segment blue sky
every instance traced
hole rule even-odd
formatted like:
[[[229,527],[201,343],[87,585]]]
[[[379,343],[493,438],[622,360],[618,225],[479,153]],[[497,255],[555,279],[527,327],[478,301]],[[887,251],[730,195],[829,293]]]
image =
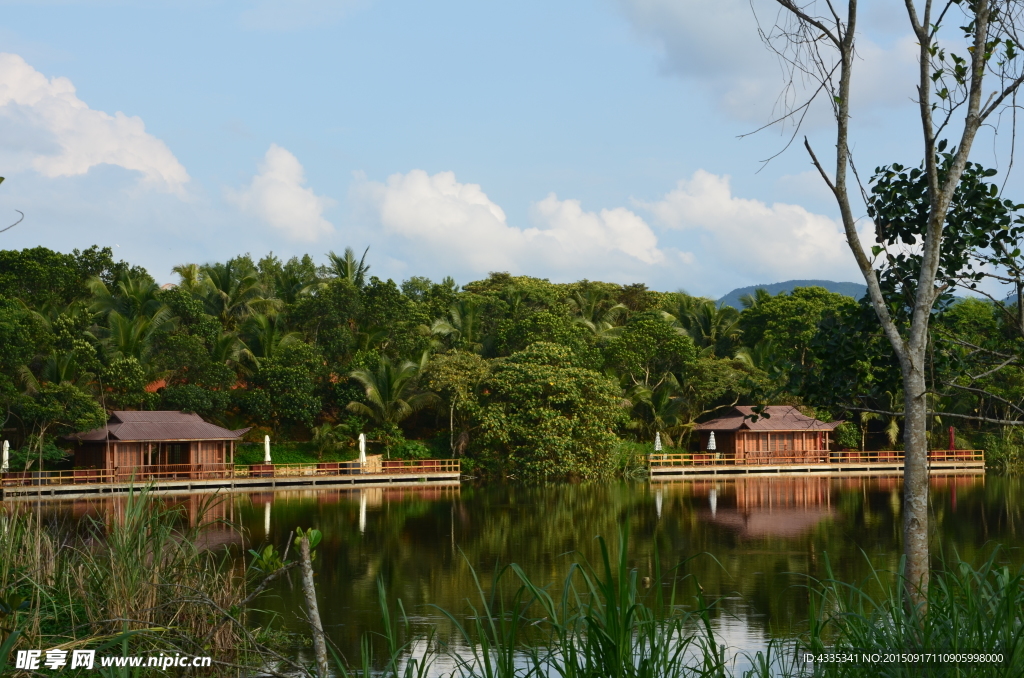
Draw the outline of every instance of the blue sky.
[[[111,2],[1,2],[0,65],[0,216],[25,211],[26,222],[2,236],[5,249],[42,245],[65,251],[100,243],[167,282],[174,264],[221,260],[238,253],[290,255],[369,246],[373,273],[396,278],[451,275],[463,283],[499,269],[564,281],[585,277],[718,296],[738,286],[797,278],[859,279],[828,194],[797,145],[762,169],[761,160],[779,150],[784,140],[775,130],[737,138],[770,120],[783,81],[777,64],[760,42],[748,0],[587,0],[496,2],[357,0]],[[898,4],[879,0],[864,4],[854,145],[860,168],[892,162],[916,163],[921,151],[911,96],[915,49]],[[977,160],[1004,167],[1006,142],[989,131],[977,143]],[[813,111],[804,130],[824,156],[831,143],[827,115]],[[775,19],[771,1],[752,2],[762,24]],[[1021,183],[1011,176],[1010,196]]]

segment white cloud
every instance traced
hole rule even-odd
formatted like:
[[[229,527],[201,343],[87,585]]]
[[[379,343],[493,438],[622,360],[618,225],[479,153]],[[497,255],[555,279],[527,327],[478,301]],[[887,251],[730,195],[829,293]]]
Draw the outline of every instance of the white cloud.
[[[293,154],[276,144],[272,144],[259,167],[259,174],[254,176],[249,186],[237,191],[226,190],[227,199],[245,213],[258,218],[296,240],[313,241],[334,231],[333,225],[323,217],[324,210],[335,203],[330,198],[316,195],[311,188],[304,187],[306,182],[304,168]]]
[[[141,173],[145,183],[167,190],[180,192],[189,180],[187,172],[163,141],[147,133],[142,118],[118,112],[113,115],[92,109],[76,95],[75,87],[69,79],[62,77],[49,78],[37,71],[16,54],[0,53],[0,120],[6,129],[0,139],[0,148],[7,154],[9,171],[30,168],[49,178],[83,175],[97,165],[110,164]]]
[[[629,271],[664,262],[665,258],[650,227],[636,214],[624,208],[586,212],[577,200],[559,200],[553,193],[533,205],[532,214],[535,226],[522,229],[509,225],[504,211],[487,196],[479,185],[459,183],[452,171],[429,175],[421,169],[404,174],[394,174],[383,183],[359,179],[353,188],[353,197],[366,208],[385,233],[405,237],[421,259],[428,255],[455,263],[474,273],[504,270],[545,275],[567,275],[581,271]]]
[[[579,200],[559,200],[552,192],[543,200],[534,205],[534,211],[538,221],[546,225],[544,229],[532,228],[523,232],[528,241],[544,242],[546,237],[558,243],[562,251],[575,255],[584,255],[595,251],[604,252],[621,252],[646,264],[658,264],[665,260],[664,254],[658,249],[657,238],[642,218],[625,208],[603,209],[598,213],[583,211]]]
[[[779,100],[785,85],[785,69],[759,37],[759,28],[769,34],[776,20],[786,18],[773,0],[618,0],[622,10],[639,34],[653,43],[661,57],[661,68],[667,73],[697,81],[712,94],[720,107],[736,119],[763,124],[785,110],[785,103]],[[885,26],[885,35],[859,33],[857,46],[858,60],[854,68],[852,104],[859,110],[864,107],[902,105],[913,97],[916,68],[915,42],[904,12],[875,5],[869,13],[875,26]],[[800,102],[818,83],[797,81],[787,97],[787,103]],[[823,104],[812,111],[806,122],[813,124],[830,119],[830,110]]]
[[[768,281],[808,278],[844,279],[858,274],[840,224],[826,216],[812,213],[799,205],[776,203],[769,205],[760,201],[732,196],[729,176],[718,176],[699,169],[690,180],[683,180],[661,200],[651,203],[638,203],[653,213],[658,222],[668,228],[683,230],[701,243],[703,263],[707,268],[729,267],[745,277]]]

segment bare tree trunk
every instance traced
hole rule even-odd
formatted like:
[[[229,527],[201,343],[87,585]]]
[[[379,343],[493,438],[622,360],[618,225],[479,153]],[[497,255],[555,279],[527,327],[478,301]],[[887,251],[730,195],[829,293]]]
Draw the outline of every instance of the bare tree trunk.
[[[903,533],[906,583],[910,599],[918,604],[923,603],[929,579],[929,522],[928,518],[929,480],[926,427],[927,423],[927,396],[923,366],[923,350],[907,361],[903,370],[905,419],[904,424],[904,488]]]
[[[817,170],[836,198],[848,243],[867,285],[870,302],[901,366],[905,398],[904,419],[904,545],[909,600],[919,605],[925,602],[929,564],[928,531],[927,388],[925,376],[929,323],[935,299],[946,289],[938,278],[942,238],[951,199],[959,184],[979,128],[1024,82],[1024,72],[1000,71],[998,89],[982,104],[986,64],[1002,39],[1018,44],[1015,20],[1023,4],[1018,0],[996,3],[991,0],[977,0],[962,8],[969,14],[968,56],[957,90],[963,95],[952,105],[948,89],[941,89],[946,66],[936,66],[935,57],[946,53],[937,47],[939,27],[951,5],[943,3],[937,18],[933,16],[933,0],[903,0],[919,49],[919,69],[916,95],[923,137],[924,163],[929,185],[929,216],[921,240],[921,258],[909,327],[897,327],[881,289],[877,274],[860,241],[846,174],[852,165],[849,144],[851,80],[856,53],[855,42],[858,0],[847,0],[846,17],[840,17],[836,4],[828,3],[828,14],[813,14],[817,5],[796,0],[776,0],[792,23],[780,20],[779,32],[765,38],[770,45],[775,38],[785,42],[783,49],[772,48],[802,76],[815,72],[821,87],[811,98],[823,91],[830,95],[836,124],[836,165],[831,178],[805,138],[805,146]],[[948,169],[943,176],[938,161],[939,137],[957,113],[962,113],[963,127]],[[994,40],[991,30],[992,11],[999,11]]]
[[[312,635],[312,639],[319,678],[329,678],[328,656],[325,637],[319,613],[312,567],[312,561],[308,536],[303,535],[299,541],[301,566],[302,584]]]

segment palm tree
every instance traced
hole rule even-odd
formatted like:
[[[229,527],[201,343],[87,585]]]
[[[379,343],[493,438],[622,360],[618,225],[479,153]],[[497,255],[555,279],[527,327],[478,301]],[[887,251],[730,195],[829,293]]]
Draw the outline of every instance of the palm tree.
[[[683,400],[678,397],[680,389],[679,383],[675,376],[670,374],[653,390],[641,384],[634,387],[629,391],[627,398],[634,416],[626,427],[640,432],[644,440],[651,440],[659,432],[669,446],[675,445],[673,439],[684,430]]]
[[[751,294],[742,295],[739,300],[745,309],[759,308],[765,302],[771,299],[772,295],[763,288],[758,288]]]
[[[112,290],[98,277],[93,277],[86,284],[92,294],[90,310],[101,317],[105,317],[115,312],[126,318],[133,319],[140,317],[153,317],[167,307],[158,297],[159,287],[149,276],[134,276],[126,272],[119,275]]]
[[[481,306],[478,300],[469,297],[458,300],[450,306],[447,317],[435,319],[430,327],[430,334],[448,338],[454,346],[459,346],[476,353],[483,352],[481,321]]]
[[[196,293],[200,293],[203,279],[202,266],[193,263],[191,264],[183,264],[172,267],[172,272],[178,274],[181,279],[179,287],[189,292]]]
[[[325,454],[329,454],[337,452],[343,447],[344,442],[348,437],[343,426],[334,426],[329,423],[323,423],[321,426],[313,428],[313,434],[312,441],[318,459],[322,460]]]
[[[268,313],[278,310],[282,305],[280,300],[266,295],[256,271],[236,262],[209,264],[202,267],[202,283],[198,293],[204,301],[207,312],[220,320],[222,326],[227,330],[237,329],[252,313]]]
[[[331,250],[328,254],[328,270],[335,277],[347,280],[357,288],[362,289],[365,284],[365,277],[371,267],[364,262],[369,249],[368,246],[361,257],[357,262],[354,251],[351,247],[346,247],[343,255],[339,256]]]
[[[315,278],[309,279],[299,275],[294,270],[286,269],[275,274],[273,279],[275,296],[287,305],[291,305],[295,303],[302,297],[309,294],[318,287],[318,282]]]
[[[739,340],[741,333],[739,322],[739,312],[731,306],[720,306],[713,300],[706,298],[690,297],[679,292],[671,302],[671,310],[669,314],[677,327],[686,332],[705,356],[727,356],[733,353],[733,347]]]
[[[777,344],[769,337],[758,342],[753,347],[741,346],[733,354],[734,359],[747,368],[759,370],[765,373],[771,381],[779,385],[783,384],[787,379],[789,372],[786,361],[781,357]]]
[[[870,421],[880,419],[880,415],[876,413],[872,412],[861,411],[859,414],[861,435],[861,450],[863,453],[866,449],[866,434],[867,434]],[[897,428],[897,436],[898,434],[898,426]]]
[[[63,316],[63,322],[70,322],[84,327],[91,324],[92,315],[89,310],[89,302],[81,300],[73,301],[66,305],[55,304],[50,302],[45,302],[37,307],[31,307],[19,298],[18,302],[24,310],[28,312],[48,331],[58,333],[58,320]]]
[[[574,291],[567,301],[575,314],[574,322],[586,328],[599,340],[613,338],[621,333],[621,327],[616,324],[628,311],[627,307],[620,303],[615,303],[610,291],[589,288],[584,292]]]
[[[426,364],[428,354],[424,353],[419,364],[407,360],[395,365],[389,358],[382,357],[376,370],[362,368],[352,371],[349,376],[359,382],[364,388],[367,403],[352,401],[347,406],[347,410],[357,415],[363,416],[375,422],[386,432],[397,431],[399,423],[415,412],[438,402],[439,398],[435,393],[418,390],[417,385],[418,378]]]
[[[246,319],[242,329],[244,344],[243,354],[258,366],[261,361],[273,358],[282,348],[300,341],[302,336],[297,332],[287,330],[282,314],[266,315],[255,313]]]
[[[73,350],[65,352],[53,352],[43,360],[38,369],[38,374],[33,373],[27,366],[22,366],[19,370],[19,376],[26,392],[31,395],[37,392],[42,385],[50,383],[55,384],[69,384],[87,392],[96,375],[81,366],[78,351]]]
[[[244,353],[247,349],[245,345],[236,333],[221,331],[217,338],[210,347],[210,359],[215,363],[223,364],[238,372],[242,367],[241,363]]]
[[[175,329],[177,319],[169,308],[164,306],[151,317],[141,316],[130,318],[112,310],[107,316],[105,327],[101,326],[94,329],[107,361],[131,357],[136,359],[146,372],[146,378],[152,381],[161,377],[156,367],[155,353],[157,336]]]

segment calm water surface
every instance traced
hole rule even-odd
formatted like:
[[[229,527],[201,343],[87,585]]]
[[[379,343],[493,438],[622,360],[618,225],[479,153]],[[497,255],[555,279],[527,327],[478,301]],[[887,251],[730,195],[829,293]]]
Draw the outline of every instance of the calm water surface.
[[[468,601],[479,601],[470,569],[476,570],[486,590],[500,566],[517,562],[538,583],[560,585],[571,563],[584,559],[599,563],[598,535],[615,544],[621,527],[630,528],[629,558],[641,576],[654,576],[658,560],[662,571],[694,576],[709,596],[722,596],[715,623],[725,642],[742,650],[758,649],[771,634],[784,636],[800,631],[808,613],[807,577],[825,577],[828,562],[838,577],[851,583],[867,578],[871,566],[896,569],[900,548],[900,478],[752,478],[707,482],[510,485],[351,491],[328,490],[229,495],[211,513],[239,526],[211,531],[208,541],[254,548],[269,541],[282,545],[295,527],[315,527],[325,534],[318,555],[317,578],[323,623],[347,657],[356,658],[362,633],[381,630],[376,581],[383,581],[390,599],[400,598],[418,630],[434,627],[443,635],[451,629],[433,605],[468,614]],[[997,543],[1006,547],[1003,558],[1016,564],[1024,562],[1024,480],[1017,478],[970,476],[932,478],[933,552],[979,562]],[[257,624],[276,623],[288,630],[304,632],[297,578],[283,582],[260,603]],[[102,504],[77,503],[60,509],[76,512],[104,510]],[[195,496],[182,502],[193,511],[207,497]],[[681,588],[692,602],[692,587]]]

